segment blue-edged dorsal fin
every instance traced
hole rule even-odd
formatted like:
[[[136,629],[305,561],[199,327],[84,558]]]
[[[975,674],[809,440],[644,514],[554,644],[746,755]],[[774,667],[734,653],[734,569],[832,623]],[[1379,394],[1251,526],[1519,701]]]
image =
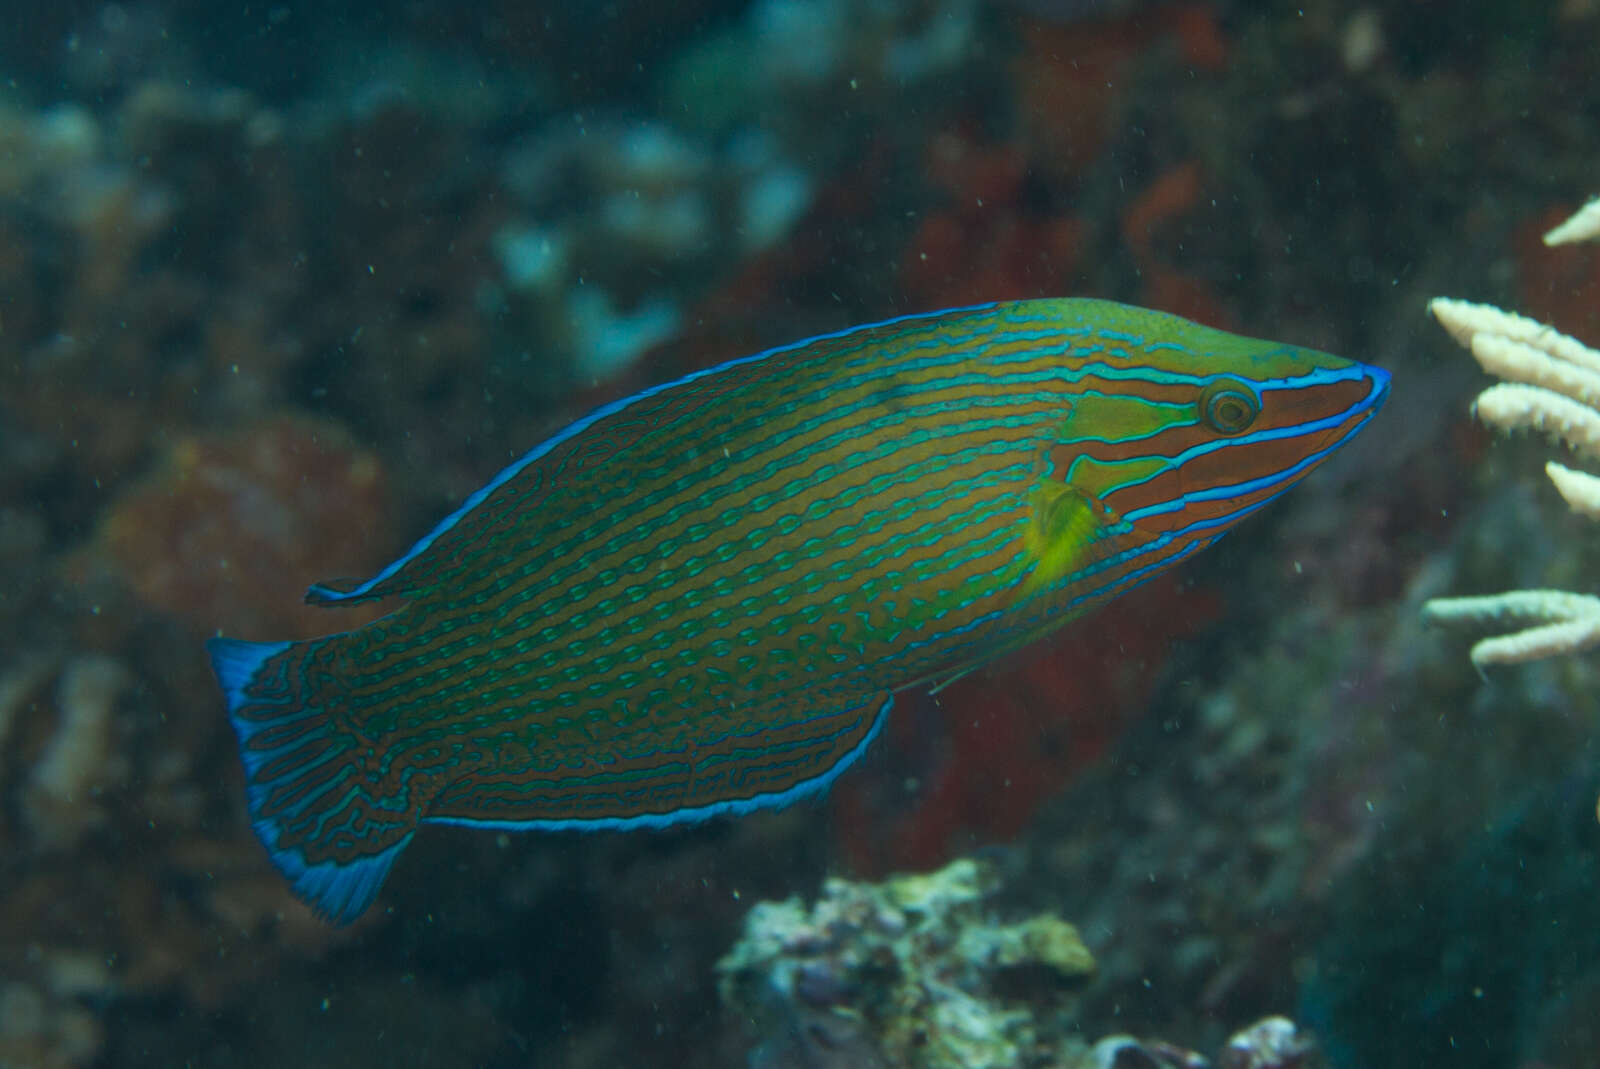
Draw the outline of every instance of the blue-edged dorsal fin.
[[[307,589],[304,598],[306,604],[321,607],[325,607],[374,599],[385,595],[369,591],[357,593],[358,589],[365,585],[366,581],[351,577],[345,577],[318,582]]]
[[[943,317],[958,312],[975,312],[993,308],[991,303],[935,312],[914,314],[819,335],[704,368],[602,406],[575,421],[512,462],[413,545],[409,550],[370,579],[350,584],[343,581],[313,584],[306,593],[306,602],[323,607],[412,593],[432,585],[440,571],[466,555],[481,552],[486,534],[491,541],[496,527],[516,524],[519,514],[529,507],[525,497],[543,479],[556,479],[550,465],[535,465],[539,460],[600,422],[627,409],[636,412],[646,399],[697,388],[694,384],[738,366],[763,361],[772,356],[832,339],[882,328],[900,322]],[[603,437],[612,453],[653,425],[648,414],[624,427],[613,426]],[[585,459],[573,467],[604,464],[604,455],[596,454],[592,443]]]
[[[462,560],[483,551],[484,545],[520,523],[519,510],[525,510],[523,496],[541,475],[531,464],[571,434],[570,429],[534,449],[503,470],[419,540],[408,551],[368,580],[338,579],[313,584],[305,593],[305,603],[322,607],[350,604],[413,593],[442,581],[441,574],[459,566]]]

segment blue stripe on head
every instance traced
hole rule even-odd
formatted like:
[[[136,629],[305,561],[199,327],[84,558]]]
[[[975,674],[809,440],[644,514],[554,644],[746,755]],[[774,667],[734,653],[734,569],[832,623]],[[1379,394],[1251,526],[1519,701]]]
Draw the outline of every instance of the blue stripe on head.
[[[1175,467],[1206,454],[1245,447],[1262,442],[1310,436],[1339,428],[1355,417],[1338,437],[1306,455],[1289,467],[1254,479],[1187,492],[1169,501],[1129,511],[1124,518],[1135,523],[1155,515],[1176,512],[1195,502],[1222,500],[1276,487],[1273,499],[1295,482],[1304,472],[1320,463],[1350,441],[1380,409],[1387,398],[1391,376],[1382,368],[1357,364],[1354,375],[1326,373],[1322,377],[1327,381],[1355,377],[1368,379],[1371,385],[1367,397],[1343,411],[1318,419],[1280,428],[1200,443],[1178,454],[1172,461]],[[1222,526],[1266,503],[1268,498],[1220,523],[1212,522],[1201,526]],[[1141,480],[1131,480],[1123,486],[1135,485],[1163,473],[1158,472]],[[1309,381],[1312,376],[1303,376],[1294,381]]]

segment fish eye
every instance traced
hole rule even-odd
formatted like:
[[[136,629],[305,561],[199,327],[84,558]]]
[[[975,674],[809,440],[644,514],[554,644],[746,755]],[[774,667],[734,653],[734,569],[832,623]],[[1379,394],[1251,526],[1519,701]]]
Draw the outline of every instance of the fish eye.
[[[1260,411],[1260,400],[1254,390],[1244,382],[1234,379],[1219,379],[1207,384],[1201,392],[1198,403],[1199,415],[1207,427],[1219,433],[1231,435],[1241,433],[1252,425]]]

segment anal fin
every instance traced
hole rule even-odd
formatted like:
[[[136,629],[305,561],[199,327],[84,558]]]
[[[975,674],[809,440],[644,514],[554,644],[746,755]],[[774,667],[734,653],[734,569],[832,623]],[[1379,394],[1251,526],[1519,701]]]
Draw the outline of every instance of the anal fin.
[[[547,770],[507,769],[473,773],[448,785],[429,808],[424,822],[486,827],[553,830],[660,827],[768,808],[782,808],[806,796],[824,792],[847,767],[859,758],[879,732],[893,704],[887,690],[848,707],[789,716],[741,734],[699,741],[686,750],[651,752],[602,764],[564,765]]]

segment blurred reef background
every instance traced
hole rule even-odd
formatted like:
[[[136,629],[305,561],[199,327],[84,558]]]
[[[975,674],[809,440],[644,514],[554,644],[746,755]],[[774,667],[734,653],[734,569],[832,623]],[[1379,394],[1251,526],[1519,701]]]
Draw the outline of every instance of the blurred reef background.
[[[0,12],[0,1066],[163,1066],[916,1066],[1579,1069],[1600,1064],[1600,673],[1592,656],[1475,675],[1462,637],[1421,627],[1425,598],[1533,586],[1594,590],[1600,546],[1543,481],[1541,445],[1491,439],[1466,413],[1482,378],[1423,310],[1436,294],[1499,302],[1600,343],[1600,254],[1544,248],[1538,235],[1600,189],[1600,10],[1594,0],[1278,2],[1235,0],[743,0],[214,4],[57,2]],[[824,802],[673,833],[508,836],[439,828],[421,834],[361,923],[335,931],[296,904],[247,826],[238,756],[200,644],[218,629],[250,639],[310,636],[350,622],[299,603],[310,581],[372,574],[515,456],[592,406],[696,368],[829,329],[938,306],[1045,294],[1112,297],[1385,365],[1396,377],[1388,412],[1333,465],[1190,566],[1037,648],[897,710],[886,735]]]

